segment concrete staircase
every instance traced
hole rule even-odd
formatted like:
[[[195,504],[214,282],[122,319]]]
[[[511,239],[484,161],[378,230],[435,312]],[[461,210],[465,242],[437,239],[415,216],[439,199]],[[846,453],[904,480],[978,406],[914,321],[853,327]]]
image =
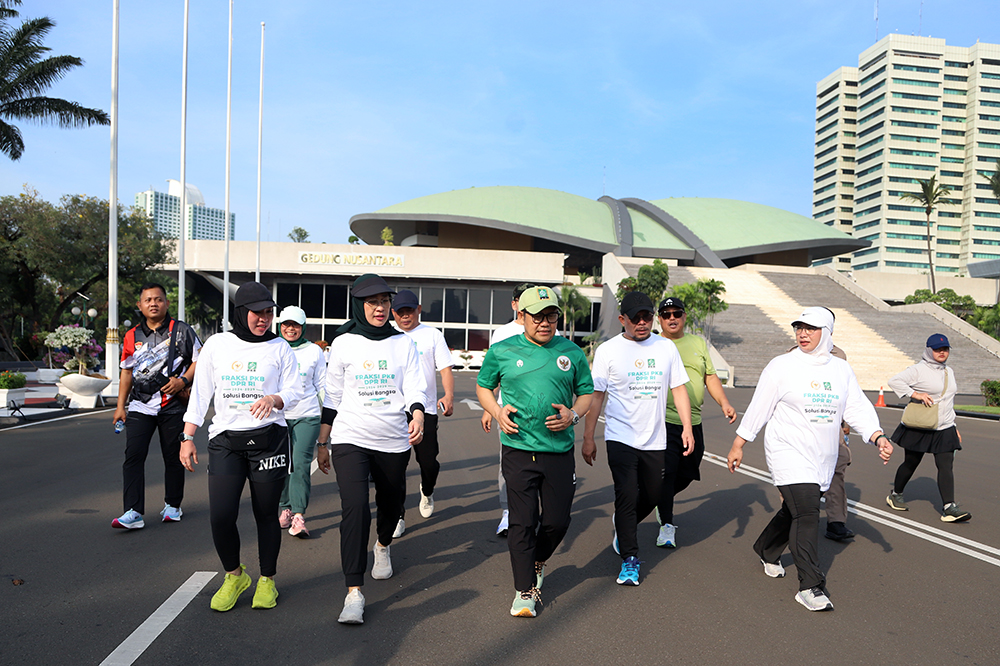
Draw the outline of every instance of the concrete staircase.
[[[927,336],[943,331],[953,345],[949,365],[954,368],[961,393],[977,394],[982,380],[1000,378],[1000,359],[929,315],[894,311],[881,311],[848,291],[832,279],[808,269],[760,270],[670,267],[670,285],[696,281],[703,278],[720,280],[726,284],[725,298],[730,308],[715,317],[711,342],[735,369],[735,385],[755,386],[765,365],[775,356],[785,352],[796,343],[789,323],[806,307],[819,304],[829,308],[837,315],[833,341],[846,352],[862,388],[872,390],[887,386],[888,378],[920,359]]]

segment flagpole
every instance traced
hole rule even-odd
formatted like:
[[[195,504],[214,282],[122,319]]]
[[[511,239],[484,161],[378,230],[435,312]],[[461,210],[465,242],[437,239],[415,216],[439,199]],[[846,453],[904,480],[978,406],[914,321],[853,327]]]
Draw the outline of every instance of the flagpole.
[[[256,247],[256,264],[255,281],[260,282],[261,273],[260,266],[260,258],[261,250],[260,246],[261,238],[261,172],[262,150],[262,125],[263,103],[264,57],[265,35],[265,23],[261,21],[261,45],[260,68],[260,87],[258,133],[258,145],[257,186],[256,229],[257,236]]]
[[[232,106],[232,58],[233,36],[233,0],[229,2],[229,43],[227,93],[226,163],[225,186],[225,211],[224,226],[225,242],[223,288],[223,311],[222,332],[228,331],[229,326],[229,310],[230,304],[229,295],[230,273],[229,265],[230,249],[230,195],[231,173],[231,128]]]
[[[105,349],[105,373],[113,382],[105,391],[107,395],[117,395],[119,387],[118,359],[119,351],[118,310],[118,211],[117,207],[118,151],[117,131],[118,127],[118,76],[119,54],[119,23],[120,5],[119,0],[113,0],[111,91],[112,95],[110,111],[110,183],[109,206],[108,275],[108,318]]]
[[[181,221],[178,248],[178,289],[177,320],[185,320],[185,258],[184,254],[187,231],[187,222],[186,207],[187,203],[186,190],[186,134],[187,100],[188,37],[189,13],[190,0],[185,0],[184,11],[183,43],[182,92],[180,167],[180,213]]]

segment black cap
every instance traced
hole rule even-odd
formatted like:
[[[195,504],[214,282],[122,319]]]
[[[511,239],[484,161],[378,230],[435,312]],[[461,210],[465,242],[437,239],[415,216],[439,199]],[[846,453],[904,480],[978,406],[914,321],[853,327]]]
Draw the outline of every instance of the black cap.
[[[271,307],[277,307],[270,291],[262,284],[258,282],[247,282],[240,286],[237,291],[235,297],[235,307],[245,307],[251,311],[259,311]]]
[[[686,311],[685,305],[682,300],[676,297],[666,297],[659,305],[658,312],[668,307],[672,307],[678,309],[682,311]]]
[[[643,311],[654,312],[654,307],[652,302],[648,295],[642,292],[634,291],[630,291],[623,297],[620,309],[620,313],[632,320],[639,312]]]
[[[395,293],[381,277],[375,274],[365,274],[356,279],[353,285],[351,292],[352,297],[363,298],[384,293],[394,294]]]
[[[393,300],[392,309],[397,310],[404,308],[411,308],[416,309],[419,305],[419,300],[415,293],[405,289],[398,292]]]
[[[526,290],[530,289],[533,285],[529,283],[521,283],[514,288],[512,292],[512,300],[519,300],[521,296]]]

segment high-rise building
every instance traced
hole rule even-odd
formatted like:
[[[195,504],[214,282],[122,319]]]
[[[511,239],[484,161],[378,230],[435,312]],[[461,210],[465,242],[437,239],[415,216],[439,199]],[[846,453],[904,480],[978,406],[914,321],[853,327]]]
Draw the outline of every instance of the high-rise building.
[[[817,83],[814,175],[813,218],[873,244],[866,249],[818,261],[813,265],[828,264],[839,270],[928,273],[928,232],[925,209],[900,195],[920,192],[920,181],[936,175],[938,182],[952,190],[945,203],[937,207],[931,218],[931,241],[936,275],[968,275],[967,264],[985,259],[1000,259],[1000,206],[984,176],[995,171],[1000,153],[1000,45],[979,43],[969,47],[950,46],[942,39],[889,34],[860,55],[858,67],[842,67]]]
[[[135,196],[135,204],[144,210],[153,221],[156,229],[165,236],[172,238],[179,238],[181,234],[181,222],[180,201],[181,187],[179,181],[170,179],[167,194],[150,189]],[[191,184],[187,184],[186,206],[187,228],[187,239],[224,240],[226,231],[225,216],[224,210],[207,207],[199,189]],[[234,240],[235,228],[235,213],[230,213],[228,231],[230,240]]]

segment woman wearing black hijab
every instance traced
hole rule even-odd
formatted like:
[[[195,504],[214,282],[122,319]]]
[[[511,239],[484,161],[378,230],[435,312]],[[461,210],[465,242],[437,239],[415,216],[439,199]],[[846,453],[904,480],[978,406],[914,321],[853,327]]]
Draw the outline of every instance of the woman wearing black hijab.
[[[242,285],[236,293],[231,332],[212,335],[204,344],[195,376],[186,415],[180,459],[186,469],[193,472],[198,460],[193,434],[203,423],[210,402],[214,397],[215,415],[209,427],[209,487],[210,515],[214,544],[227,575],[211,603],[212,610],[229,611],[252,582],[240,560],[240,542],[237,523],[240,500],[247,478],[250,483],[253,510],[257,526],[260,574],[252,604],[252,608],[274,608],[278,594],[273,581],[281,539],[277,508],[290,463],[287,427],[282,411],[301,400],[296,358],[288,344],[271,331],[275,304],[266,286],[253,281]]]
[[[419,366],[417,350],[411,339],[389,325],[392,292],[381,276],[367,274],[357,278],[352,287],[352,319],[338,330],[331,344],[317,458],[319,469],[327,475],[333,462],[342,501],[341,536],[341,558],[348,594],[338,622],[353,624],[363,623],[364,599],[360,589],[364,582],[371,525],[369,501],[369,477],[374,481],[377,516],[372,579],[388,579],[392,574],[389,549],[402,507],[405,471],[410,457],[410,446],[420,443],[423,433],[425,380]]]

